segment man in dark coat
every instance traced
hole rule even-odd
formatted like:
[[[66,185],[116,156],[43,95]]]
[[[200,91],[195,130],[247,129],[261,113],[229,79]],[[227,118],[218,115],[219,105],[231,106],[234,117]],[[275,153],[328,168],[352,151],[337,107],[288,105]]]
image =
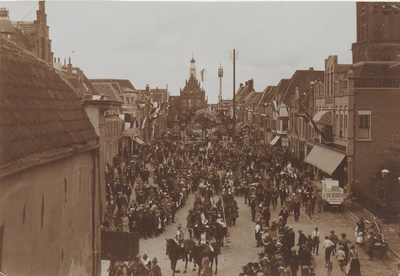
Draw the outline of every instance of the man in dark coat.
[[[269,223],[271,215],[270,213],[269,206],[268,206],[264,208],[263,213],[263,217],[266,223],[266,226],[269,227]]]
[[[291,251],[290,262],[290,266],[292,273],[291,275],[293,276],[297,276],[297,272],[299,268],[299,257],[296,253],[296,249],[294,248],[292,248]]]
[[[283,206],[283,207],[279,214],[279,217],[283,217],[282,218],[284,222],[284,225],[286,225],[288,216],[289,216],[289,213],[286,207],[287,206]]]
[[[300,208],[301,206],[300,201],[296,198],[294,202],[293,203],[293,208],[295,220],[297,223],[299,220],[300,212]]]
[[[299,256],[301,255],[301,251],[303,250],[302,244],[306,245],[307,241],[307,237],[305,235],[302,231],[303,230],[298,230],[299,234],[298,240],[298,244],[297,244],[299,247]]]

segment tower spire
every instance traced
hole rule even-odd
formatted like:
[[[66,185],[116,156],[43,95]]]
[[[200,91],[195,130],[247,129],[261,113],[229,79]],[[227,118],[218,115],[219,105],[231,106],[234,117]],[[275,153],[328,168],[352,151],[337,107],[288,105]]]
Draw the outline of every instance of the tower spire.
[[[218,76],[220,80],[219,92],[218,101],[218,109],[221,110],[222,108],[222,82],[223,72],[223,68],[221,64],[221,63],[220,61],[220,66],[218,68]]]
[[[190,61],[191,65],[190,72],[190,76],[194,75],[192,76],[196,77],[196,71],[195,64],[195,60],[193,56],[193,53],[192,55],[192,59]]]

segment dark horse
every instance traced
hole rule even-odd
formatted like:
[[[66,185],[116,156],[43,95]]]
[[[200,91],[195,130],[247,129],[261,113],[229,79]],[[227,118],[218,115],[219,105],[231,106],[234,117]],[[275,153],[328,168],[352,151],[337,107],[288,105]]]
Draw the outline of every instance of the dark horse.
[[[166,255],[168,255],[171,262],[171,268],[173,272],[172,276],[173,274],[181,272],[176,270],[176,265],[178,260],[181,259],[186,262],[185,263],[185,269],[183,273],[187,273],[188,256],[190,251],[195,245],[194,241],[189,239],[190,240],[184,240],[183,243],[183,247],[179,246],[175,241],[174,239],[165,239],[167,240],[166,247]]]
[[[224,246],[224,239],[227,235],[227,227],[225,227],[218,223],[216,223],[213,230],[213,236],[214,236],[216,241],[219,247],[220,246]]]
[[[199,266],[198,275],[200,276],[202,269],[202,260],[204,255],[207,254],[209,258],[210,262],[211,271],[212,271],[212,267],[215,259],[216,268],[214,274],[217,274],[218,260],[218,256],[220,253],[220,249],[217,243],[212,241],[211,245],[213,249],[211,251],[209,245],[195,245],[190,251],[190,258],[194,260],[192,261]]]

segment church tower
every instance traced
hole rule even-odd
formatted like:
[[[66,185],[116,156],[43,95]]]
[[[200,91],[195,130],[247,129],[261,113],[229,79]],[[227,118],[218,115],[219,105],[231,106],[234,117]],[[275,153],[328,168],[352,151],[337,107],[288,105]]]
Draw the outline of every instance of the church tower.
[[[353,64],[356,63],[366,61],[399,61],[400,49],[400,2],[356,2],[357,28],[357,42],[353,43],[352,46]]]
[[[196,73],[195,62],[196,62],[192,54],[192,59],[190,61],[191,65],[190,72],[190,77],[194,76],[196,79]]]

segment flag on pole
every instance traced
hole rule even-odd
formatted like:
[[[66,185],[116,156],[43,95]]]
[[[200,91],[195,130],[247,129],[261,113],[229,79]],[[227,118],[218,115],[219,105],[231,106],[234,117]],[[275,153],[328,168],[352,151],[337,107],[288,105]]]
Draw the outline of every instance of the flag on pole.
[[[200,71],[201,75],[202,82],[204,82],[204,74],[207,73],[206,69],[205,68]]]

